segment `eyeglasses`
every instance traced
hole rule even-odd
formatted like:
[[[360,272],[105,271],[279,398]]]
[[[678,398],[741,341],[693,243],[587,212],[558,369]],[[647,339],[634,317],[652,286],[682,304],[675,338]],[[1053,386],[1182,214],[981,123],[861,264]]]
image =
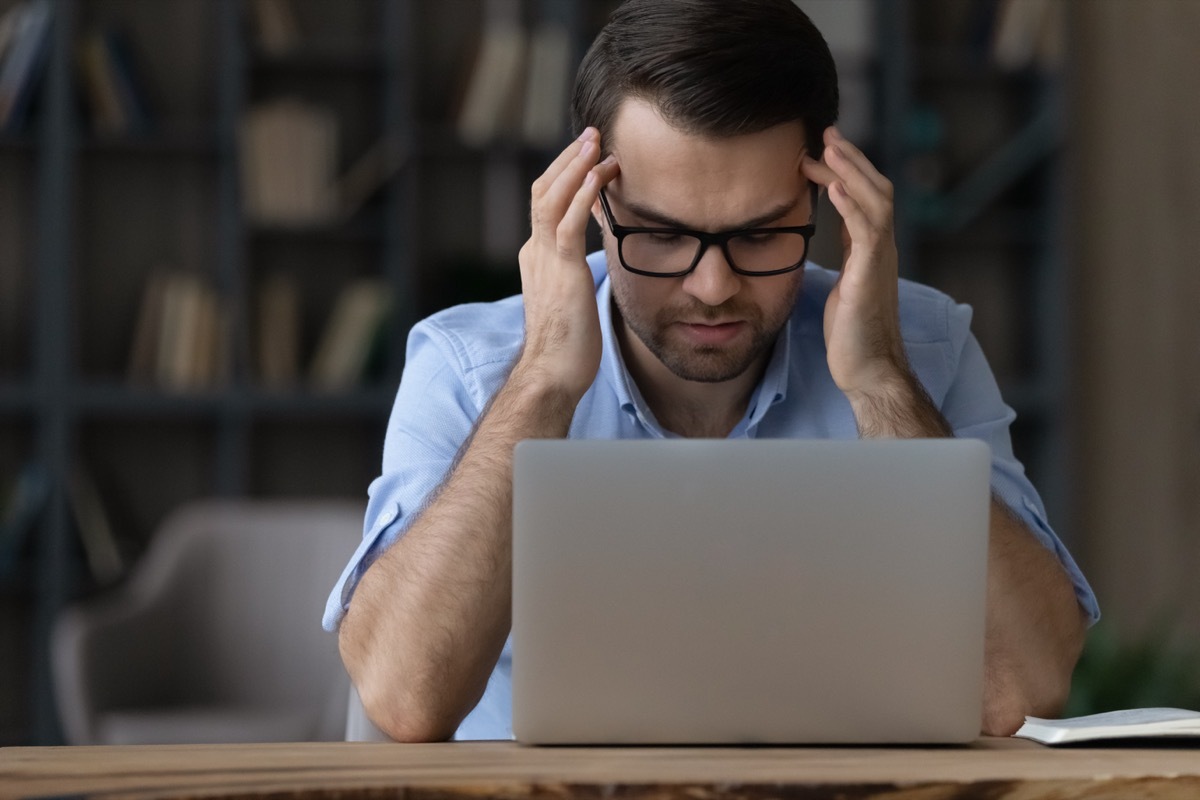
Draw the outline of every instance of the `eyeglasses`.
[[[709,246],[716,245],[720,247],[730,268],[736,273],[749,276],[767,276],[783,274],[798,269],[805,261],[810,240],[816,228],[818,188],[815,183],[810,185],[812,217],[809,225],[753,228],[714,233],[677,228],[627,227],[616,223],[604,189],[598,194],[610,229],[617,240],[618,257],[624,269],[639,275],[668,278],[685,276],[695,269]]]

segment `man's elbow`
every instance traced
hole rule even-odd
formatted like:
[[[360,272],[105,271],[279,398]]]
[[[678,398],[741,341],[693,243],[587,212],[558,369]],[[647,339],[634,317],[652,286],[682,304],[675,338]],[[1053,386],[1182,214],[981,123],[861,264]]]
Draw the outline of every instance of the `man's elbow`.
[[[408,684],[394,669],[395,659],[387,656],[371,658],[345,624],[350,620],[348,615],[339,632],[339,648],[343,662],[359,696],[365,716],[382,732],[394,741],[409,743],[448,741],[453,735],[460,721],[438,703],[436,693],[421,691]]]
[[[443,715],[439,716],[429,708],[423,708],[418,704],[398,701],[395,694],[380,693],[372,687],[363,685],[358,687],[364,711],[373,724],[394,741],[404,743],[444,742],[451,739],[457,727],[457,722]]]
[[[1081,652],[1086,628],[1086,620],[1081,620],[1080,631],[1064,634],[1056,647],[1043,652],[1041,658],[1018,661],[1011,658],[996,658],[988,665],[985,686],[983,731],[986,735],[1011,736],[1023,723],[1026,716],[1053,718],[1060,716],[1068,701],[1074,668]]]

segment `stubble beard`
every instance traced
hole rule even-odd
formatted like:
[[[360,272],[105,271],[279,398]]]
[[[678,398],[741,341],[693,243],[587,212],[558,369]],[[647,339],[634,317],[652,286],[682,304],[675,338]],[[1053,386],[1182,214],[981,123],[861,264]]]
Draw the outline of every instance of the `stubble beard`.
[[[618,291],[613,296],[617,310],[628,329],[675,375],[684,380],[705,383],[719,383],[735,379],[743,374],[771,349],[790,314],[790,304],[777,319],[766,319],[761,310],[730,301],[715,307],[696,302],[687,305],[661,309],[650,317],[629,312],[631,306]],[[736,318],[748,325],[750,335],[726,346],[690,344],[671,334],[674,325],[681,321],[722,321]]]

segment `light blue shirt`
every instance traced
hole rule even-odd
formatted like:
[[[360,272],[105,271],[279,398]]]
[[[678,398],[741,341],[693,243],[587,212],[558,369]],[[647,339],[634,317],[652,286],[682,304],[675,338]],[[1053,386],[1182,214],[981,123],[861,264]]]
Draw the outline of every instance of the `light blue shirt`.
[[[439,486],[485,405],[503,383],[522,345],[524,320],[520,296],[493,303],[461,305],[441,312],[415,325],[409,337],[405,369],[386,434],[381,475],[370,484],[364,537],[329,597],[323,622],[327,630],[336,631],[362,574],[407,528],[431,491]],[[1072,581],[1081,606],[1094,622],[1099,615],[1096,599],[1077,565],[1047,523],[1043,504],[1012,452],[1009,428],[1016,415],[1005,403],[977,341],[969,330],[971,309],[930,288],[902,280],[900,287],[901,330],[911,367],[958,437],[980,438],[992,447],[992,490],[1059,559]],[[774,349],[767,368],[731,438],[857,438],[857,426],[848,401],[834,383],[828,369],[822,322],[825,302],[838,274],[807,264],[799,300]],[[603,355],[597,378],[578,406],[568,435],[582,439],[649,439],[675,436],[661,428],[627,371],[613,330],[610,289],[604,254],[589,255],[602,327]],[[483,697],[457,730],[456,739],[511,739],[511,636],[490,678]]]

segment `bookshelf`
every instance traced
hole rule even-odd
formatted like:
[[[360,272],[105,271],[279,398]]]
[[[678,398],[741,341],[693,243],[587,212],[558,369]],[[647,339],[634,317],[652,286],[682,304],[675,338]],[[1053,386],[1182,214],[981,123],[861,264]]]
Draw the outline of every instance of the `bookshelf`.
[[[570,40],[569,72],[616,2],[575,0],[290,0],[301,35],[290,47],[269,47],[257,33],[251,0],[49,0],[54,11],[45,69],[27,127],[0,135],[0,365],[0,492],[7,491],[24,465],[36,461],[52,478],[20,580],[0,582],[0,618],[9,647],[0,661],[0,744],[54,743],[60,741],[47,666],[48,636],[59,608],[98,589],[86,567],[65,486],[73,464],[84,463],[100,491],[123,545],[136,555],[172,506],[205,495],[345,495],[362,498],[376,468],[408,330],[418,318],[456,301],[495,299],[518,289],[516,253],[528,234],[528,187],[560,148],[503,132],[471,146],[458,135],[459,112],[482,40],[498,19],[533,31],[546,22],[561,26]],[[986,245],[1028,265],[1015,271],[1038,304],[1010,332],[1037,363],[1021,362],[1003,388],[1031,425],[1018,444],[1062,528],[1052,481],[1061,386],[1045,354],[1064,300],[1057,287],[1054,181],[1037,178],[1019,189],[1030,202],[993,202],[963,231],[943,230],[901,210],[897,229],[909,275],[936,282],[939,261]],[[244,203],[241,134],[246,110],[283,96],[331,110],[338,123],[336,166],[344,171],[383,138],[403,157],[380,190],[352,215],[297,222],[254,220]],[[1005,106],[1056,85],[1037,77],[963,69],[962,53],[930,57],[917,1],[863,0],[877,19],[870,50],[842,70],[857,83],[858,110],[872,154],[905,192],[908,164],[924,155],[896,132],[945,90],[986,91]],[[230,316],[218,377],[178,392],[127,378],[135,329],[150,275],[163,268],[202,277]],[[394,300],[366,378],[335,391],[312,391],[303,376],[342,288],[358,278],[382,278]],[[122,32],[142,76],[154,125],[124,132],[96,131],[73,56],[81,37],[108,28]],[[298,291],[300,376],[289,385],[264,382],[254,342],[262,286],[275,275],[287,275]],[[1055,159],[1039,157],[1028,174],[1046,176]],[[1,15],[19,0],[0,0]],[[947,124],[948,142],[960,134]]]
[[[1027,5],[1046,9],[1046,17],[1024,23],[1006,17],[1008,3],[961,3],[948,0],[875,0],[878,64],[878,141],[874,157],[896,186],[896,234],[904,276],[938,287],[976,310],[972,328],[991,364],[1007,402],[1019,414],[1013,429],[1014,449],[1044,498],[1052,525],[1070,544],[1073,527],[1067,409],[1071,364],[1068,356],[1071,307],[1066,286],[1064,162],[1066,131],[1062,53],[1066,35],[1052,3]],[[997,37],[1008,36],[1009,56],[998,54]]]
[[[205,495],[363,496],[375,469],[407,329],[413,321],[412,174],[401,169],[352,219],[300,225],[257,225],[244,214],[238,128],[246,108],[273,96],[298,96],[328,105],[339,123],[339,167],[385,134],[403,140],[414,137],[411,4],[402,0],[359,0],[338,4],[292,0],[303,38],[286,54],[266,53],[257,45],[250,0],[50,0],[52,17],[44,68],[26,127],[0,136],[0,336],[0,491],[7,495],[26,463],[43,464],[52,484],[16,578],[0,580],[0,620],[8,646],[0,663],[0,744],[60,742],[48,670],[48,639],[57,610],[100,587],[87,569],[65,487],[72,467],[81,462],[96,482],[122,546],[135,556],[174,505]],[[204,279],[228,311],[230,330],[222,348],[224,376],[182,391],[127,379],[134,329],[150,274],[165,267]],[[303,373],[342,286],[356,276],[381,277],[397,298],[381,334],[379,365],[368,379],[328,393],[309,390]],[[128,43],[152,113],[152,125],[115,131],[96,127],[76,59],[78,44],[95,31],[118,30]],[[302,296],[302,372],[292,386],[262,387],[250,346],[259,280],[275,270],[294,275]],[[0,0],[0,16],[19,5],[15,0]]]
[[[0,134],[0,380],[0,492],[8,492],[25,466],[36,462],[50,479],[18,577],[0,580],[0,620],[8,646],[0,663],[0,745],[60,743],[48,663],[49,636],[58,610],[103,588],[89,570],[67,491],[71,469],[82,463],[99,491],[121,547],[134,560],[171,508],[204,495],[362,496],[375,473],[409,328],[418,317],[463,298],[492,299],[516,288],[515,253],[527,233],[524,207],[530,181],[558,148],[501,136],[473,147],[460,143],[456,124],[463,82],[469,79],[478,42],[498,14],[532,30],[544,20],[566,26],[577,61],[597,7],[574,0],[450,0],[441,4],[405,0],[286,0],[296,29],[282,39],[262,34],[255,0],[0,0],[0,16],[26,2],[46,3],[52,13],[44,64],[25,126]],[[264,218],[247,202],[249,153],[244,123],[250,110],[284,98],[327,112],[337,125],[333,163],[339,181],[381,141],[386,175],[352,210],[301,218]],[[226,321],[211,350],[221,367],[174,389],[162,382],[169,327],[156,321],[149,363],[133,357],[149,285],[162,274],[202,284]],[[342,291],[359,279],[381,280],[392,300],[360,376],[326,391],[310,387],[308,371]],[[265,381],[257,341],[263,286],[283,275],[295,291],[297,361],[290,381]],[[104,67],[78,64],[81,43],[103,41],[111,60],[123,42],[115,102],[102,91]],[[494,242],[516,241],[508,260],[483,257],[485,229]],[[154,365],[130,379],[132,362]]]

